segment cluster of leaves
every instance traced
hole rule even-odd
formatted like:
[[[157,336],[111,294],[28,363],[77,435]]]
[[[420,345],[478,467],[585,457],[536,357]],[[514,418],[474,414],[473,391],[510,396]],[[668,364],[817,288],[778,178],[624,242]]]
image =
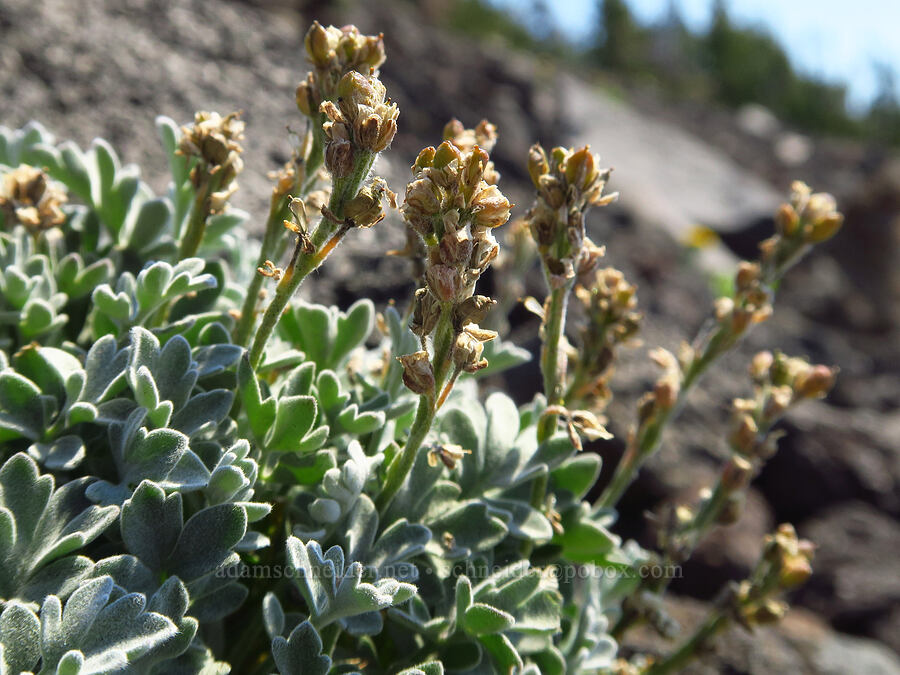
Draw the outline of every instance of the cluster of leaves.
[[[534,425],[543,403],[520,409],[499,392],[480,404],[474,377],[467,376],[444,407],[411,475],[386,513],[379,514],[372,500],[412,421],[416,400],[402,385],[401,368],[393,359],[379,367],[384,351],[398,355],[415,349],[417,341],[393,307],[385,311],[381,340],[371,340],[376,318],[373,303],[362,299],[346,311],[298,302],[282,317],[266,361],[254,372],[243,349],[231,343],[231,310],[240,307],[243,260],[233,256],[243,214],[230,209],[212,218],[199,258],[176,259],[177,243],[192,209],[191,163],[177,153],[180,131],[163,118],[158,125],[174,176],[167,195],[158,198],[104,141],[96,141],[87,152],[56,140],[38,124],[0,132],[0,172],[7,174],[24,164],[41,167],[67,196],[63,226],[36,234],[2,214],[0,297],[0,660],[2,672],[83,673],[114,672],[222,672],[249,667],[266,637],[254,633],[223,647],[222,626],[264,626],[272,646],[268,666],[284,673],[328,672],[351,654],[365,653],[371,668],[387,671],[405,665],[409,672],[577,671],[609,663],[615,649],[585,626],[587,607],[600,605],[600,587],[572,589],[519,552],[523,541],[538,544],[538,560],[601,565],[628,564],[605,514],[593,514],[581,500],[600,472],[597,455],[577,455],[565,436],[538,443]],[[528,500],[536,478],[547,477],[559,499],[557,526]],[[492,347],[492,373],[522,362],[528,353],[503,343]],[[428,459],[450,444],[467,448],[473,457],[452,468]],[[269,577],[292,580],[294,591]]]

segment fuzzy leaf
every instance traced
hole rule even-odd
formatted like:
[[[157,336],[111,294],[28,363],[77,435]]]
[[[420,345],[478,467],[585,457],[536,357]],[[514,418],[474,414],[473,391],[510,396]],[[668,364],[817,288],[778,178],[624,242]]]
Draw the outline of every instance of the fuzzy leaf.
[[[40,622],[35,614],[25,606],[15,603],[9,603],[0,616],[0,669],[4,672],[16,673],[34,670],[40,658]]]
[[[601,459],[599,455],[588,453],[583,453],[570,458],[552,471],[551,475],[553,483],[558,489],[567,490],[573,494],[576,499],[581,499],[595,483],[601,469]]]
[[[356,302],[347,310],[346,314],[339,314],[336,323],[336,332],[328,362],[326,367],[338,369],[347,355],[355,348],[363,343],[372,332],[374,325],[375,312],[373,303],[367,299],[361,299]]]
[[[294,629],[288,639],[276,635],[272,642],[272,651],[276,666],[282,675],[328,675],[331,668],[331,659],[326,655],[322,653],[323,644],[316,630],[309,621],[305,621]]]
[[[131,498],[122,505],[121,520],[121,532],[126,549],[155,571],[163,569],[163,562],[168,558],[180,536],[182,528],[182,502],[180,494],[174,493],[167,497],[162,489],[150,481],[144,480],[137,488]]]
[[[242,507],[232,504],[223,504],[206,508],[193,515],[185,524],[166,565],[168,570],[186,580],[194,579],[212,571],[224,563],[229,556],[233,547],[244,538],[247,528],[247,515]]]
[[[511,614],[486,604],[480,603],[473,603],[466,610],[463,616],[462,625],[467,632],[476,636],[501,632],[512,628],[516,621]]]

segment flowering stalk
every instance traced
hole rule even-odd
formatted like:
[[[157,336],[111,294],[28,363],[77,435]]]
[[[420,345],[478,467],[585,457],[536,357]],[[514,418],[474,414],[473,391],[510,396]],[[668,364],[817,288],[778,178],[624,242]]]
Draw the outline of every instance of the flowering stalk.
[[[263,281],[274,267],[269,261],[277,258],[282,221],[289,216],[288,209],[291,195],[306,199],[316,186],[325,157],[326,135],[323,127],[328,121],[327,115],[321,108],[323,103],[337,99],[339,84],[347,73],[355,71],[363,75],[377,74],[377,69],[385,60],[383,37],[362,35],[354,25],[339,29],[332,26],[325,28],[315,21],[308,31],[304,42],[307,58],[313,67],[296,91],[297,108],[309,119],[310,129],[298,154],[302,160],[292,159],[277,176],[265,232],[257,264],[258,274],[251,280],[234,334],[235,344],[244,345],[248,340],[256,318],[256,309]]]
[[[511,205],[494,184],[498,178],[485,148],[491,148],[496,138],[495,128],[484,120],[475,130],[467,130],[454,120],[445,127],[445,141],[438,148],[428,147],[420,153],[413,167],[415,178],[407,187],[406,198],[401,210],[408,225],[422,240],[426,249],[424,274],[425,286],[415,292],[410,328],[420,339],[422,349],[414,353],[400,356],[404,384],[419,396],[418,411],[405,446],[387,468],[385,484],[375,503],[383,514],[403,484],[430,429],[437,411],[446,399],[460,372],[476,372],[489,364],[482,356],[484,343],[496,337],[496,332],[481,329],[478,325],[496,301],[474,293],[477,281],[498,254],[499,247],[490,230],[508,221]]]
[[[548,409],[538,424],[538,441],[543,442],[556,432],[559,417],[554,411],[565,404],[567,357],[564,349],[566,316],[569,294],[578,278],[584,278],[593,272],[603,252],[585,234],[585,214],[591,206],[609,204],[617,196],[601,194],[611,172],[597,168],[597,158],[591,154],[589,146],[578,149],[554,148],[548,156],[540,145],[534,145],[529,152],[528,168],[536,190],[536,201],[526,216],[540,255],[549,291],[543,312],[541,368]]]
[[[241,156],[242,148],[238,141],[243,139],[244,123],[238,119],[238,113],[232,113],[224,117],[214,112],[196,112],[194,124],[183,127],[178,152],[184,156],[196,158],[196,163],[190,172],[190,179],[195,189],[195,199],[188,223],[181,237],[178,256],[183,259],[195,256],[202,242],[208,218],[223,211],[229,198],[238,188],[236,178],[243,168]]]
[[[824,397],[835,383],[836,370],[823,365],[811,365],[802,359],[787,357],[779,353],[761,352],[754,357],[749,371],[757,387],[754,399],[737,399],[733,402],[734,424],[728,440],[732,455],[724,465],[713,489],[705,491],[696,510],[680,507],[671,511],[671,518],[664,519],[660,540],[665,566],[680,564],[687,560],[713,527],[733,524],[740,516],[748,486],[763,464],[775,454],[780,433],[772,430],[789,410],[804,401]],[[617,639],[646,615],[639,603],[627,604],[611,634]],[[660,595],[668,586],[669,578],[649,578],[642,579],[641,590],[632,597],[640,598],[646,593]]]
[[[312,236],[308,238],[302,233],[298,233],[298,238],[289,265],[281,276],[272,300],[266,310],[256,334],[249,355],[251,365],[256,368],[260,365],[266,344],[289,301],[307,276],[321,265],[351,227],[346,221],[348,205],[355,197],[371,168],[375,157],[374,153],[361,153],[350,175],[334,181],[332,195],[328,205],[329,215],[324,215]]]
[[[766,537],[762,556],[748,579],[738,584],[731,583],[719,597],[709,615],[675,651],[660,660],[651,663],[641,672],[645,675],[665,675],[682,670],[685,665],[708,650],[714,638],[735,622],[749,630],[761,625],[768,625],[780,621],[788,609],[787,605],[778,599],[781,593],[805,582],[812,573],[810,562],[813,556],[813,545],[805,540],[799,540],[792,526],[784,524],[773,534]]]
[[[844,218],[836,210],[834,198],[826,193],[812,194],[808,186],[798,182],[793,185],[790,203],[782,205],[776,215],[777,234],[761,243],[761,260],[755,263],[741,262],[735,277],[735,294],[733,298],[721,297],[715,303],[715,330],[698,348],[684,347],[679,360],[663,349],[651,354],[666,372],[639,404],[637,429],[630,432],[625,452],[610,482],[595,504],[596,510],[614,507],[636,476],[641,466],[658,448],[664,428],[683,408],[690,390],[709,366],[738,343],[753,325],[768,319],[772,312],[773,289],[786,273],[815,244],[830,239],[839,229]]]
[[[297,241],[289,263],[283,273],[279,270],[275,274],[280,277],[275,294],[264,315],[250,351],[250,363],[255,369],[261,362],[265,346],[290,299],[307,275],[321,265],[352,227],[371,227],[385,217],[381,204],[383,196],[394,199],[382,180],[376,180],[369,187],[363,188],[378,153],[389,146],[396,132],[397,106],[386,99],[386,88],[373,73],[367,76],[352,70],[342,77],[336,89],[337,104],[325,99],[320,108],[327,119],[322,128],[326,140],[325,163],[332,177],[332,191],[328,206],[322,209],[322,218],[310,237],[304,221],[290,227],[297,235]],[[301,201],[297,220],[305,221],[305,210]]]

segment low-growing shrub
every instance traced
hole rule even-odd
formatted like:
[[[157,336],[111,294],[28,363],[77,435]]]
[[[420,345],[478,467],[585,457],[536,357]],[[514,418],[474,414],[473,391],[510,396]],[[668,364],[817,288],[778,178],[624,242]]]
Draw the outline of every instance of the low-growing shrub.
[[[764,542],[758,566],[746,581],[729,585],[697,631],[665,654],[623,656],[616,643],[634,624],[649,623],[667,637],[676,632],[660,600],[671,575],[714,526],[735,521],[749,481],[776,449],[776,422],[793,406],[829,391],[834,370],[766,351],[750,364],[749,397],[734,402],[734,426],[724,437],[732,452],[717,481],[696,505],[674,507],[661,521],[660,550],[646,550],[615,535],[616,504],[708,368],[770,314],[776,282],[812,245],[833,235],[842,222],[831,198],[797,183],[757,261],[739,265],[732,295],[717,300],[708,327],[691,346],[651,352],[663,375],[640,402],[621,462],[595,501],[586,500],[599,476],[600,458],[582,443],[609,436],[603,418],[616,351],[640,332],[635,290],[617,270],[599,264],[604,253],[585,233],[585,212],[615,199],[604,192],[609,175],[587,148],[532,148],[526,162],[537,194],[530,210],[509,226],[503,256],[494,233],[511,215],[490,156],[497,129],[486,121],[471,130],[452,120],[440,144],[419,153],[399,211],[410,235],[405,250],[418,289],[409,301],[377,311],[363,298],[345,310],[298,301],[294,291],[356,228],[377,226],[397,199],[372,168],[396,133],[398,112],[377,76],[385,55],[381,38],[314,24],[305,39],[312,70],[296,91],[308,130],[275,180],[264,238],[253,243],[242,229],[248,215],[228,205],[242,169],[242,120],[203,111],[182,129],[164,117],[157,122],[173,179],[160,197],[100,139],[86,151],[56,139],[38,123],[0,133],[0,673],[398,673],[524,673],[671,672],[705,648],[714,636],[736,621],[747,628],[777,620],[786,611],[780,594],[810,575],[811,547],[786,524]],[[520,408],[501,390],[482,398],[479,379],[525,361],[530,355],[482,326],[494,304],[516,300],[478,295],[478,279],[495,261],[506,275],[519,273],[538,260],[547,282],[547,298],[524,301],[541,319],[543,394]]]

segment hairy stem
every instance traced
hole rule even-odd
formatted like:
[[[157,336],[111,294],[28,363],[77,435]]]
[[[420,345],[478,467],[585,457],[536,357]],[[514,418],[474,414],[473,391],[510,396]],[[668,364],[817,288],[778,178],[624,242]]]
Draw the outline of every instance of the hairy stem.
[[[251,365],[255,370],[260,365],[266,345],[291,298],[308,274],[318,268],[336,246],[347,230],[342,221],[347,203],[355,197],[368,174],[374,161],[375,154],[361,151],[350,175],[335,180],[328,208],[339,222],[323,217],[311,238],[314,253],[303,253],[302,242],[298,240],[290,262],[276,288],[275,295],[266,310],[256,334],[249,355]]]
[[[387,469],[385,483],[376,500],[376,506],[381,515],[385,512],[393,499],[403,484],[414,463],[416,455],[429,431],[434,418],[434,397],[424,394],[420,396],[416,416],[405,445],[401,453],[395,457]]]
[[[262,274],[256,272],[250,281],[242,308],[240,318],[234,330],[234,343],[241,346],[245,346],[249,338],[255,322],[260,290],[265,278]],[[257,264],[257,269],[263,267],[267,261],[273,259],[274,248],[279,234],[283,233],[282,221],[286,210],[289,197],[284,197],[272,202],[264,236]]]
[[[194,257],[198,251],[205,233],[207,220],[210,214],[210,203],[211,197],[218,187],[218,174],[214,174],[209,177],[207,185],[196,193],[188,224],[179,246],[179,260]]]
[[[450,355],[455,334],[452,319],[452,310],[449,304],[443,307],[435,330],[433,347],[434,353],[432,364],[435,381],[435,392],[421,395],[416,415],[406,443],[401,453],[395,457],[387,469],[385,483],[376,501],[379,513],[384,513],[403,484],[412,468],[418,451],[431,428],[437,409],[436,400],[438,393],[442,391],[451,363]],[[446,398],[446,394],[441,394],[442,399]]]
[[[544,332],[544,338],[541,356],[541,367],[544,391],[548,405],[564,405],[565,379],[565,366],[563,360],[566,356],[560,352],[560,345],[564,332],[569,293],[572,286],[571,282],[551,291]],[[558,416],[554,414],[544,414],[539,421],[537,434],[539,443],[545,441],[552,436],[558,426]]]

